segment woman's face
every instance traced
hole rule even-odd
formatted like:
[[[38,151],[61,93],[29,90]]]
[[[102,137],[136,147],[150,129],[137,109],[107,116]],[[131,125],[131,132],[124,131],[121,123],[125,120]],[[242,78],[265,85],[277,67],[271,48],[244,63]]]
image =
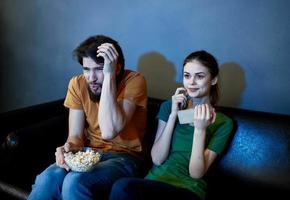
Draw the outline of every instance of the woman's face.
[[[216,84],[217,80],[217,78],[212,79],[210,72],[209,72],[207,67],[205,67],[199,62],[195,60],[194,60],[185,64],[184,68],[183,77],[183,84],[189,96],[193,98],[200,98],[204,97],[209,96],[210,92],[210,89],[212,85]]]

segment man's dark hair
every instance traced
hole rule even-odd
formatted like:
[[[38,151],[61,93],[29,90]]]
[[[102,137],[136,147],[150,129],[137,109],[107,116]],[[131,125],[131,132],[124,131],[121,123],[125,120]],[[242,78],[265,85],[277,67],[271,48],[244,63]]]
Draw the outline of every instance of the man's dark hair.
[[[107,36],[101,35],[95,35],[97,36],[92,36],[88,38],[79,45],[73,52],[74,57],[76,58],[81,65],[83,65],[83,57],[89,57],[99,64],[104,63],[104,59],[101,57],[96,57],[97,53],[98,47],[104,43],[109,43],[113,44],[115,48],[118,53],[118,62],[121,66],[120,74],[118,75],[122,76],[124,72],[125,59],[121,48],[118,43],[118,42]]]

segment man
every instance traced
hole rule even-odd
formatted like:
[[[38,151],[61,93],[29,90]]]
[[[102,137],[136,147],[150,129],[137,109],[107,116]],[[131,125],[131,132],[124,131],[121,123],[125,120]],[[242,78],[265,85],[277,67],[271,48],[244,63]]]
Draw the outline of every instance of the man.
[[[39,199],[43,200],[48,199],[66,199],[71,200],[75,199],[79,200],[84,199],[107,199],[112,185],[118,178],[133,176],[137,175],[144,151],[142,144],[142,139],[145,131],[147,96],[145,78],[139,73],[124,69],[124,57],[120,46],[116,41],[106,36],[98,35],[89,38],[83,42],[74,50],[74,54],[78,61],[83,66],[83,74],[73,77],[70,81],[64,105],[69,109],[69,134],[66,142],[63,146],[56,148],[56,163],[51,165],[37,177],[31,193],[28,199]],[[94,148],[103,152],[100,161],[92,171],[80,173],[71,171],[64,161],[64,153],[71,151],[75,152],[82,149],[87,146]]]

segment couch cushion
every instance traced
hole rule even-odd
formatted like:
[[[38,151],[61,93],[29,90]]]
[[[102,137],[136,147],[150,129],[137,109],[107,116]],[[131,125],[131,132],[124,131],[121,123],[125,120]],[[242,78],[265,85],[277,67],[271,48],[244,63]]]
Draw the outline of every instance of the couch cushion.
[[[265,113],[236,109],[223,108],[222,111],[234,119],[235,123],[235,133],[227,150],[221,159],[216,164],[213,168],[209,176],[209,183],[210,195],[214,196],[226,189],[232,191],[233,193],[242,195],[252,190],[259,197],[263,196],[268,197],[273,194],[278,195],[289,193],[290,189],[290,116],[278,115],[269,113]],[[220,197],[225,197],[223,193]]]

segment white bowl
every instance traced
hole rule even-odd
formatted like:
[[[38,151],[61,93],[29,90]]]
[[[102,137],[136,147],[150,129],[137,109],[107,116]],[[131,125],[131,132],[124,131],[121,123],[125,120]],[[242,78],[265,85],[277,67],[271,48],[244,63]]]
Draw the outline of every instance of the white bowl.
[[[69,152],[68,153],[64,153],[64,159],[66,163],[70,168],[72,171],[79,172],[87,172],[92,170],[96,165],[99,161],[101,157],[101,154],[88,147],[84,148],[84,151],[79,151],[75,153]]]

